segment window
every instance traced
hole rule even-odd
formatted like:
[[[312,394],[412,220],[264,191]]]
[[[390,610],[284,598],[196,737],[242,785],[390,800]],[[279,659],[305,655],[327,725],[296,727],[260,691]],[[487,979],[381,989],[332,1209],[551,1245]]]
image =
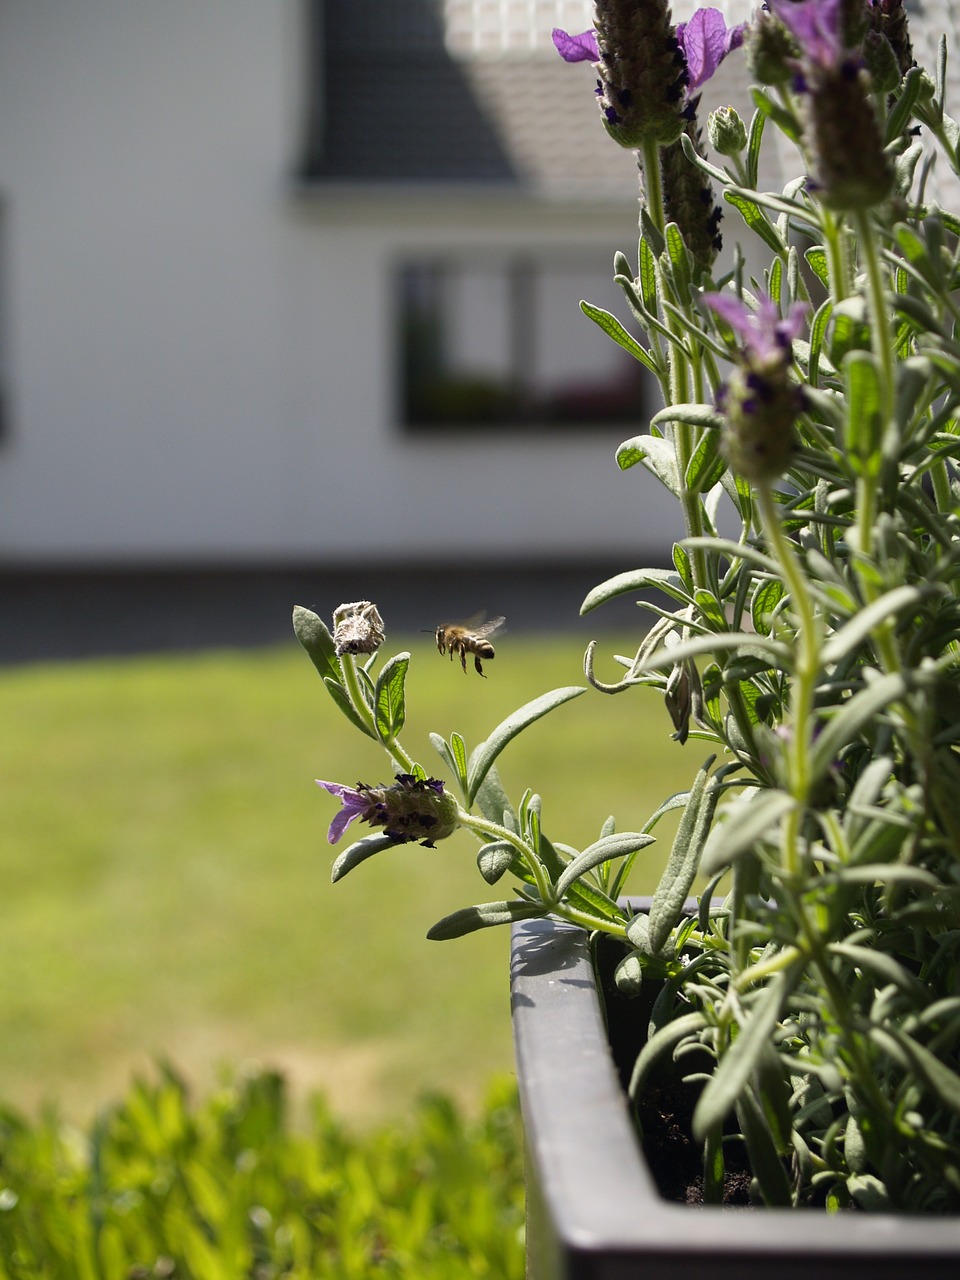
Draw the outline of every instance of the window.
[[[642,366],[608,338],[578,310],[581,297],[609,309],[619,308],[607,258],[602,264],[586,253],[554,256],[519,253],[502,257],[426,258],[404,262],[397,273],[397,315],[401,422],[410,431],[468,428],[575,427],[636,421],[643,407],[646,375]]]

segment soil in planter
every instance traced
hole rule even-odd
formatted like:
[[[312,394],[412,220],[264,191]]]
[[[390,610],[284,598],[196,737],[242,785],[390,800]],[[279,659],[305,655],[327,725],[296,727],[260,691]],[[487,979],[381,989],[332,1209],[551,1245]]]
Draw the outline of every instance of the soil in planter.
[[[698,1088],[666,1075],[647,1081],[635,1112],[642,1139],[644,1155],[663,1200],[695,1205],[705,1203],[701,1150],[691,1137],[691,1120],[698,1093]],[[636,1058],[645,1041],[645,1030],[659,987],[655,982],[645,983],[638,997],[627,997],[617,988],[613,976],[624,950],[612,939],[598,938],[595,955],[601,997],[606,1013],[611,1052],[626,1093]],[[741,1141],[726,1144],[723,1204],[749,1206],[751,1174]]]

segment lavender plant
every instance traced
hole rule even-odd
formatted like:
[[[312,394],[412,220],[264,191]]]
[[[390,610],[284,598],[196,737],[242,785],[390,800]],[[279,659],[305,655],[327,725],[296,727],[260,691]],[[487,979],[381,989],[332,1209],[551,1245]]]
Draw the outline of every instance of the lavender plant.
[[[630,1089],[635,1099],[666,1055],[702,1083],[691,1129],[702,1149],[704,1198],[721,1201],[727,1153],[739,1145],[750,1164],[753,1198],[761,1203],[949,1213],[960,1207],[960,809],[960,523],[959,218],[925,196],[933,146],[940,166],[960,173],[960,126],[945,112],[946,45],[933,75],[914,65],[902,0],[773,0],[742,29],[728,30],[715,9],[674,28],[663,0],[597,0],[595,31],[554,37],[562,56],[596,63],[601,121],[614,141],[638,153],[644,190],[637,264],[618,254],[614,268],[639,340],[618,318],[584,302],[583,311],[652,372],[663,398],[646,431],[621,445],[616,460],[675,495],[683,529],[669,566],[628,570],[590,592],[583,611],[636,592],[652,623],[615,681],[599,679],[594,645],[584,660],[589,685],[611,695],[649,684],[661,690],[676,739],[709,749],[687,792],[665,801],[640,832],[617,833],[611,819],[583,851],[546,838],[537,797],[528,792],[514,809],[499,783],[494,761],[515,734],[583,689],[559,689],[522,707],[469,756],[460,737],[432,738],[458,797],[400,747],[407,653],[374,670],[304,610],[295,615],[298,634],[347,717],[388,750],[396,778],[388,787],[322,785],[342,798],[331,840],[355,817],[382,828],[339,855],[333,878],[398,840],[442,838],[460,825],[480,839],[479,870],[490,884],[512,874],[515,896],[455,913],[433,928],[434,938],[550,912],[623,945],[616,981],[628,993],[659,984]],[[705,123],[719,165],[704,158],[696,92],[723,57],[740,43],[755,84],[751,122],[723,107]],[[670,810],[680,810],[679,829],[649,912],[635,913],[620,897],[632,861]],[[759,190],[760,157],[773,133],[795,148],[799,175],[780,192]],[[730,269],[715,279],[722,207],[740,230]]]

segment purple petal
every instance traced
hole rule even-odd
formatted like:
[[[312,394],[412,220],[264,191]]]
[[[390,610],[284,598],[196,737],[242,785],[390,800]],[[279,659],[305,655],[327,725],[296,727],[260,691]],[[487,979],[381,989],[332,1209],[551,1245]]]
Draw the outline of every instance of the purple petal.
[[[365,812],[370,802],[368,797],[358,790],[343,785],[320,780],[316,780],[317,784],[341,800],[342,807],[333,818],[328,833],[328,842],[332,844],[336,843],[353,820]]]
[[[680,42],[686,59],[689,76],[688,92],[697,89],[715,72],[726,51],[726,25],[722,14],[716,8],[699,8],[688,22],[677,27],[677,37]]]
[[[599,59],[599,50],[595,31],[590,29],[578,35],[572,35],[561,29],[555,28],[552,32],[553,43],[563,59],[568,62],[590,61],[596,63]]]
[[[800,302],[792,304],[786,317],[781,318],[777,304],[767,295],[758,296],[756,309],[752,309],[734,294],[710,293],[703,295],[703,302],[729,325],[747,352],[761,362],[775,356],[789,355],[793,341],[803,330],[808,304]]]
[[[776,17],[780,19],[799,43],[807,57],[813,62],[825,67],[835,67],[838,63],[843,51],[840,29],[840,0],[770,0],[770,6]]]

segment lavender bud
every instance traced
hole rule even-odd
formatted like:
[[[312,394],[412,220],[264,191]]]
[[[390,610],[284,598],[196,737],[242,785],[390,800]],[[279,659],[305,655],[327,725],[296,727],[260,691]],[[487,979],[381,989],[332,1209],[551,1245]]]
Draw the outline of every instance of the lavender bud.
[[[747,145],[747,131],[742,119],[732,106],[716,108],[708,118],[708,137],[711,145],[719,154],[732,157],[738,155]]]
[[[898,64],[901,78],[915,63],[909,32],[907,15],[902,0],[879,0],[868,7],[868,15],[872,30],[886,38],[892,48]]]
[[[744,44],[748,71],[751,78],[760,84],[774,85],[787,83],[795,76],[795,63],[801,54],[799,46],[787,29],[772,13],[766,10],[759,10],[747,28]]]
[[[898,88],[902,78],[902,73],[895,52],[886,36],[876,31],[869,31],[864,39],[862,50],[864,64],[870,76],[872,86],[875,91],[881,93],[891,93]]]

